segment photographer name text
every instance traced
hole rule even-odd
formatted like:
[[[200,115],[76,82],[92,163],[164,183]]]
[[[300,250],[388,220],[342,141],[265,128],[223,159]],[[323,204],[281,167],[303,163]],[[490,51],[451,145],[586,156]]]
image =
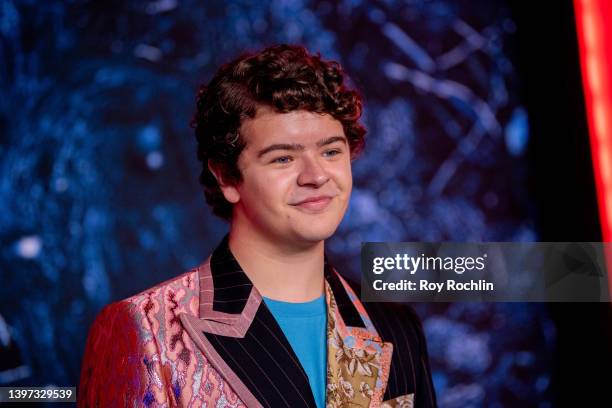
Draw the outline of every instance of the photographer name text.
[[[449,291],[494,291],[494,284],[483,279],[466,281],[467,282],[459,282],[449,279],[444,282],[434,282],[423,279],[421,279],[417,282],[404,279],[396,282],[387,282],[379,279],[372,282],[373,289],[377,291],[427,291],[432,292],[434,291],[439,293],[444,290]]]

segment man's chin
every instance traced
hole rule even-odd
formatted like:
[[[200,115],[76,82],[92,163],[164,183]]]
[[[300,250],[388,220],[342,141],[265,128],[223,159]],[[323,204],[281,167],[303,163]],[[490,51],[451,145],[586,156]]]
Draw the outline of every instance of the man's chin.
[[[297,240],[306,244],[310,244],[314,245],[326,240],[335,234],[336,228],[327,228],[313,229],[311,228],[306,230],[297,231],[296,236]]]

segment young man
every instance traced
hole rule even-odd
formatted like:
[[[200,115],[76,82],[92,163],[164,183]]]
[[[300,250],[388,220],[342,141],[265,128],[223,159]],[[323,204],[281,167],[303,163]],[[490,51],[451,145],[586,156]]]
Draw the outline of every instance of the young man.
[[[82,369],[79,406],[107,406],[308,407],[435,407],[435,402],[424,337],[417,317],[410,310],[377,304],[362,305],[354,291],[324,259],[324,241],[334,233],[347,208],[352,186],[351,161],[362,148],[365,130],[359,122],[362,107],[358,93],[344,85],[342,72],[337,63],[325,61],[296,46],[277,46],[238,59],[220,69],[209,85],[199,90],[194,126],[203,168],[200,178],[214,213],[230,221],[230,231],[207,261],[193,270],[132,297],[110,305],[101,312],[90,332]]]

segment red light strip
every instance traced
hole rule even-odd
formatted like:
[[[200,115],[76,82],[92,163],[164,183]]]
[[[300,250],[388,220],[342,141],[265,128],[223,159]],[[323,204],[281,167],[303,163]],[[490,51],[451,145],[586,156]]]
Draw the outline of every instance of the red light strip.
[[[580,54],[580,59],[590,138],[590,142],[602,232],[602,241],[607,242],[612,242],[612,24],[612,2],[608,0],[574,0],[574,5]],[[607,253],[609,290],[612,294],[612,254]]]
[[[591,147],[603,238],[604,242],[612,242],[612,100],[611,78],[612,74],[612,26],[603,23],[612,20],[612,3],[608,0],[574,0],[584,90],[590,134]]]

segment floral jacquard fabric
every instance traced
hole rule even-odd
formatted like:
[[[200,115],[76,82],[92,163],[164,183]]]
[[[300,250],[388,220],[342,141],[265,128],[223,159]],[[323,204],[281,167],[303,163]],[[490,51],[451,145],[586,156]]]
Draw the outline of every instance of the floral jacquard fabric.
[[[326,408],[355,407],[370,407],[379,406],[387,376],[392,348],[390,343],[383,344],[377,336],[375,332],[346,327],[338,318],[338,309],[332,292],[327,285],[326,289],[328,300],[328,325],[327,329],[328,347],[327,388]]]
[[[381,408],[414,408],[414,394],[409,394],[407,395],[401,396],[389,401],[384,402],[381,406]]]

